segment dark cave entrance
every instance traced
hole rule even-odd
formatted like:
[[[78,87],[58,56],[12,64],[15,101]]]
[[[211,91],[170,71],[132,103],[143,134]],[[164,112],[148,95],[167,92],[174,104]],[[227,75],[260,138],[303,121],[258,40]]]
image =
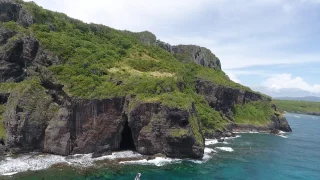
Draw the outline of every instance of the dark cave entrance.
[[[135,145],[133,140],[132,133],[131,129],[128,124],[128,121],[126,121],[124,128],[124,129],[121,135],[120,150],[131,150],[135,151],[136,149]]]

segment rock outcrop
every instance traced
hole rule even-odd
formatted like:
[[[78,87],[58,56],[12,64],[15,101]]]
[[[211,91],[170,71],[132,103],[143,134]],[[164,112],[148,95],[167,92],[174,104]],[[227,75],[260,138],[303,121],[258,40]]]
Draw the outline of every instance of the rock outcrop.
[[[172,46],[169,44],[158,40],[156,43],[158,46],[173,54],[179,61],[183,62],[188,63],[192,62],[203,66],[206,67],[211,68],[215,70],[221,70],[221,63],[220,61],[209,49],[202,47],[194,45],[182,45]]]
[[[202,80],[203,79],[198,79],[197,78],[195,88],[196,86],[196,92],[204,96],[211,107],[218,111],[220,111],[224,114],[230,119],[232,119],[233,115],[233,107],[237,104],[241,104],[243,105],[247,103],[252,101],[267,100],[271,100],[264,97],[260,94],[245,90],[244,90],[237,88],[228,87],[215,84],[210,81]]]
[[[234,122],[234,109],[236,105],[244,105],[250,102],[258,101],[262,101],[271,102],[271,99],[262,95],[261,94],[246,90],[218,85],[206,80],[198,79],[196,81],[196,93],[203,95],[211,107],[218,111],[224,113],[222,114],[232,121],[227,125],[226,130],[231,132],[233,131],[237,132],[241,131],[246,132],[252,131],[263,132],[271,132],[275,133],[279,130],[286,132],[292,132],[292,131],[286,119],[281,115],[276,113],[271,115],[270,118],[271,122],[265,126],[262,125],[260,126],[248,124],[238,124]],[[218,131],[211,134],[206,134],[206,136],[211,137],[218,137],[225,136],[223,132]],[[277,113],[277,108],[273,103],[269,106]]]
[[[179,46],[174,46],[172,47],[172,51],[176,58],[181,61],[184,62],[193,62],[202,66],[211,68],[215,70],[221,70],[221,65],[220,61],[210,50],[206,48],[193,45],[177,45]]]
[[[19,82],[24,80],[28,76],[39,75],[39,66],[47,67],[53,65],[58,64],[59,60],[56,56],[49,52],[40,48],[40,44],[38,40],[30,36],[21,35],[18,37],[14,37],[12,36],[17,33],[0,28],[0,37],[2,37],[4,44],[1,45],[0,54],[0,67],[1,65],[0,74],[0,82]]]
[[[0,0],[0,21],[3,22],[14,21],[26,27],[30,26],[34,22],[33,18],[30,13],[27,12],[20,4],[16,3],[12,0]]]
[[[198,134],[201,130],[194,107],[190,110],[185,110],[163,106],[157,102],[156,104],[150,103],[142,103],[130,110],[128,117],[129,127],[131,127],[133,133],[133,137],[137,151],[143,154],[154,154],[161,153],[171,157],[181,157],[185,158],[189,157],[194,158],[199,158],[203,156],[204,140],[202,134]]]
[[[25,152],[34,151],[42,149],[43,143],[44,132],[46,128],[48,122],[53,116],[57,108],[53,102],[51,97],[45,93],[45,89],[39,85],[34,84],[30,83],[30,84],[17,89],[14,91],[12,91],[8,100],[6,110],[4,114],[4,123],[6,131],[6,144],[12,152]]]

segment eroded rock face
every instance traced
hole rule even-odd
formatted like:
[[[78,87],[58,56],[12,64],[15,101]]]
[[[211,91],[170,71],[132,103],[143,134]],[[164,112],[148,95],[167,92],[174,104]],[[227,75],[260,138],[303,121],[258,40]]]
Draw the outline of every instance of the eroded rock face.
[[[221,65],[220,61],[210,50],[206,48],[193,45],[179,45],[177,46],[173,46],[172,49],[173,54],[175,55],[177,59],[183,62],[193,62],[197,64],[217,70],[219,70],[221,69]]]
[[[269,127],[271,131],[276,131],[278,130],[286,132],[292,132],[292,130],[288,122],[285,117],[276,115],[274,115],[271,117],[272,123],[270,123]]]
[[[199,134],[201,139],[196,137],[195,132],[199,133],[201,131],[195,110],[183,110],[176,108],[170,108],[157,103],[145,103],[139,104],[131,110],[127,109],[128,99],[122,98],[99,100],[73,100],[69,109],[63,105],[58,105],[50,95],[45,93],[43,88],[36,88],[24,93],[21,98],[15,100],[16,94],[12,93],[8,102],[10,108],[5,113],[6,143],[11,152],[16,153],[23,152],[38,151],[62,155],[77,154],[95,153],[95,157],[107,153],[111,150],[125,150],[126,148],[121,145],[123,140],[127,144],[133,143],[131,150],[137,150],[139,153],[151,155],[160,153],[170,157],[183,158],[202,158],[204,150],[204,142],[202,134]],[[34,96],[35,94],[42,96],[41,100]],[[129,131],[124,133],[127,127]],[[102,151],[107,148],[107,152]]]
[[[163,106],[158,103],[142,103],[129,110],[127,105],[129,100],[124,98],[115,98],[117,99],[86,101],[82,100],[77,102],[73,105],[73,111],[71,136],[73,143],[73,153],[85,153],[96,152],[103,147],[109,146],[111,150],[119,150],[129,148],[133,150],[137,150],[139,153],[151,155],[161,153],[171,157],[180,157],[178,158],[189,157],[198,158],[202,157],[204,144],[196,140],[190,123],[191,119],[199,123],[197,118],[192,119],[191,116],[197,116],[185,110]],[[126,146],[122,146],[122,141],[125,141]],[[200,127],[196,130],[200,132]],[[132,146],[127,146],[131,144],[132,142]]]
[[[43,151],[49,153],[61,155],[69,155],[72,149],[70,134],[71,136],[70,129],[70,121],[71,113],[68,109],[64,108],[60,108],[53,118],[48,122],[48,126],[45,130]]]
[[[188,112],[189,111],[175,108],[170,108],[159,104],[145,103],[146,104],[141,104],[132,109],[129,114],[129,125],[132,129],[134,141],[138,152],[145,154],[151,154],[149,155],[160,153],[170,157],[186,157],[199,158],[203,156],[204,141],[198,142],[193,130],[193,128],[199,128],[195,131],[201,132],[196,115],[194,111]],[[192,121],[196,121],[198,127],[192,127]],[[202,134],[200,138],[203,138]]]
[[[119,150],[120,147],[121,135],[126,120],[123,115],[124,98],[116,98],[118,99],[92,100],[81,100],[73,102],[73,113],[71,118],[72,126],[71,132],[71,136],[73,143],[73,153],[90,153],[95,151],[97,147],[102,146],[109,145],[112,150]]]
[[[11,0],[0,0],[0,21],[3,22],[14,21],[26,27],[30,26],[34,21],[32,16],[19,4],[18,4]]]
[[[38,65],[47,67],[51,65],[59,64],[59,60],[56,56],[49,52],[41,49],[39,41],[33,37],[27,36],[22,37],[18,38],[10,39],[10,36],[14,34],[7,30],[3,30],[1,34],[2,34],[2,41],[5,42],[0,50],[0,82],[19,82],[24,80],[27,76],[38,75],[37,70],[38,72]]]
[[[209,81],[204,80],[200,79],[196,79],[196,89],[197,93],[203,95],[211,107],[218,111],[223,113],[227,118],[233,121],[233,109],[237,104],[244,105],[247,103],[254,101],[271,101],[271,99],[264,97],[260,94],[249,91],[228,87],[222,86],[217,85]],[[246,132],[248,131],[271,132],[277,131],[279,130],[287,132],[291,132],[292,131],[285,117],[281,117],[280,115],[275,114],[270,117],[271,123],[267,126],[255,126],[248,124],[244,124],[240,125],[235,123],[231,123],[225,128],[231,131],[242,131]],[[216,137],[223,136],[223,132],[214,132],[210,134],[206,134],[206,137]],[[270,109],[271,107],[275,111],[277,111],[277,107],[275,105],[271,105]]]
[[[11,93],[7,103],[7,107],[4,116],[4,123],[6,131],[6,145],[13,152],[37,151],[43,149],[43,141],[46,127],[49,120],[53,117],[55,113],[56,105],[52,101],[51,97],[46,94],[44,88],[38,85],[39,86],[28,85],[30,86],[24,86],[23,89],[18,89]]]
[[[222,111],[229,119],[232,119],[233,114],[232,112],[232,108],[237,104],[242,104],[242,105],[252,101],[264,100],[266,98],[259,94],[244,90],[229,87],[221,86],[215,84],[209,81],[204,80],[200,79],[196,79],[196,90],[198,94],[204,95],[204,96],[208,102],[211,107],[218,111]]]
[[[202,47],[194,45],[182,45],[172,46],[169,44],[158,40],[156,43],[158,46],[164,49],[174,55],[179,61],[183,62],[188,63],[192,62],[203,66],[211,68],[215,70],[221,70],[221,63],[220,61],[209,49]]]

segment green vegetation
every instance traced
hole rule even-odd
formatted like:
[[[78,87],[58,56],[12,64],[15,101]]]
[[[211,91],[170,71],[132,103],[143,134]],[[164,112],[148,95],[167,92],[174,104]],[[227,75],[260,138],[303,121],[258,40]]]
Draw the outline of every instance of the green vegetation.
[[[200,131],[200,129],[197,119],[194,115],[191,114],[191,116],[189,120],[192,128],[193,132],[194,135],[196,140],[200,146],[203,146],[204,145],[204,141],[203,137],[200,132],[199,129]]]
[[[269,107],[271,107],[271,103],[268,101],[253,101],[255,102],[250,102],[244,105],[236,105],[234,109],[234,114],[235,122],[239,123],[240,124],[247,124],[260,125],[264,125],[268,124],[269,121],[270,123],[270,116],[274,114],[275,113],[273,109]]]
[[[314,113],[320,113],[320,102],[314,102],[302,101],[284,100],[273,100],[273,102],[281,112],[287,111],[285,112],[303,113],[311,114]]]
[[[203,96],[198,96],[197,98],[196,105],[197,111],[202,123],[203,132],[209,132],[212,130],[223,130],[227,122],[226,121],[220,114],[219,112],[210,107],[206,100],[205,100]]]
[[[170,130],[170,134],[174,137],[181,137],[188,134],[188,130],[180,128],[178,129],[172,129]]]
[[[0,139],[3,138],[5,138],[5,131],[3,121],[3,114],[5,110],[5,105],[0,105]]]
[[[217,130],[222,130],[228,121],[221,113],[211,108],[203,96],[197,94],[195,90],[195,82],[197,77],[212,82],[217,85],[251,91],[248,87],[243,86],[230,80],[223,71],[210,69],[190,62],[184,62],[183,54],[176,57],[154,44],[156,37],[148,31],[137,33],[116,30],[102,25],[84,23],[78,20],[70,18],[64,14],[43,9],[32,2],[24,2],[20,0],[15,0],[26,8],[35,17],[35,23],[26,29],[14,22],[1,23],[2,27],[16,31],[19,33],[8,41],[10,42],[27,35],[37,38],[45,49],[49,50],[59,57],[60,64],[48,67],[58,82],[64,85],[64,90],[69,96],[81,98],[98,99],[120,97],[128,95],[136,95],[136,99],[130,102],[130,107],[141,102],[158,102],[170,107],[178,107],[186,110],[191,109],[194,102],[204,131]],[[240,123],[261,124],[268,121],[271,110],[269,102],[255,102],[243,106],[238,104],[234,110],[236,122]],[[45,96],[42,92],[39,79],[33,78],[20,83],[0,83],[0,92],[10,92],[21,91],[21,95],[33,86]],[[199,126],[194,115],[190,121],[198,143],[203,142],[202,135],[198,132]],[[182,134],[178,132],[173,134]]]

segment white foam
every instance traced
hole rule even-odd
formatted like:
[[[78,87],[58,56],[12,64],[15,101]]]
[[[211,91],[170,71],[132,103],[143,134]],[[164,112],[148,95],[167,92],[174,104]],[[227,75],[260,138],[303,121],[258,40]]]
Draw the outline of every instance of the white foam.
[[[202,160],[205,162],[212,158],[212,153],[216,153],[216,151],[214,149],[205,147],[204,152],[204,154]]]
[[[214,149],[205,147],[204,152],[204,154],[208,154],[216,152]]]
[[[286,134],[286,132],[279,130],[278,134]]]
[[[174,159],[163,157],[157,157],[154,159],[148,160],[146,159],[130,161],[123,161],[119,163],[122,164],[135,164],[146,165],[150,165],[161,166],[174,163],[179,163],[183,161],[180,159]]]
[[[7,173],[1,174],[4,176],[9,176],[19,173],[17,172],[10,172],[12,173]]]
[[[109,159],[110,160],[125,158],[131,158],[140,157],[143,155],[130,151],[124,151],[120,152],[115,152],[110,155],[104,156],[97,158],[91,158],[92,154],[88,154],[74,155],[66,157],[55,155],[46,154],[44,155],[34,154],[20,155],[19,157],[15,158],[8,157],[4,160],[0,161],[0,175],[5,175],[14,173],[23,172],[30,170],[31,171],[35,171],[50,168],[53,164],[63,163],[74,166],[86,167],[93,166],[95,161],[105,160]]]
[[[216,144],[221,143],[225,144],[229,144],[229,143],[225,141],[223,142],[218,142],[218,140],[216,139],[206,139],[205,142],[205,146],[213,145]],[[234,138],[235,138],[237,137],[233,137],[229,138],[223,138],[226,140]]]
[[[205,143],[206,146],[215,144],[219,143],[217,139],[207,139],[206,138]]]
[[[257,131],[239,131],[234,133],[241,134],[255,134],[264,133],[264,131],[261,132]]]
[[[226,137],[224,138],[225,140],[238,138],[242,136],[241,135],[237,135],[234,137]]]
[[[217,147],[215,148],[223,151],[233,152],[234,150],[230,147]]]
[[[283,134],[279,134],[278,136],[283,138],[287,138],[289,137]]]

